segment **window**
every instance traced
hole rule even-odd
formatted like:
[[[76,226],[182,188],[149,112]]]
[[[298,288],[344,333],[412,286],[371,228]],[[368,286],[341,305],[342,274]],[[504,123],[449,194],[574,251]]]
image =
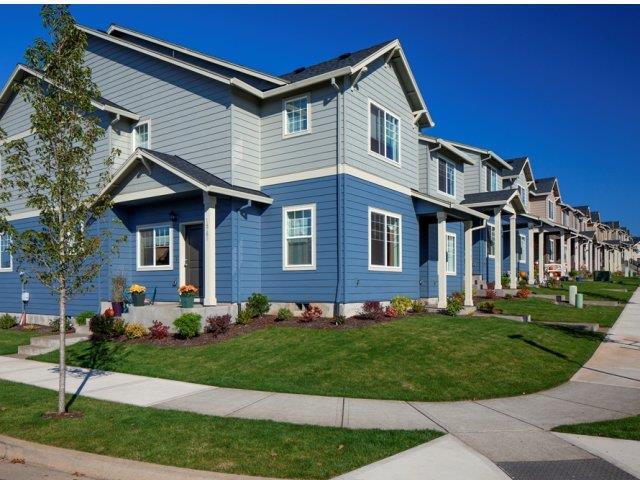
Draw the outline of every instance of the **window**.
[[[138,253],[138,270],[172,270],[172,249],[173,245],[172,236],[172,228],[167,225],[161,225],[157,226],[140,227],[137,233]]]
[[[555,251],[556,244],[555,240],[550,239],[549,242],[549,261],[555,261],[556,256]]]
[[[487,225],[487,254],[490,258],[495,256],[495,226],[491,225]]]
[[[486,187],[487,191],[497,191],[499,187],[498,186],[498,176],[497,171],[493,168],[487,165],[486,170],[487,174],[486,183]]]
[[[6,234],[0,234],[0,272],[7,272],[12,271],[12,256],[9,248],[10,246],[10,237]]]
[[[400,122],[399,118],[370,101],[369,124],[370,135],[369,148],[370,153],[381,156],[385,159],[399,164],[400,160]]]
[[[401,216],[379,210],[369,209],[369,270],[393,270],[400,271],[402,267],[401,262]]]
[[[446,233],[446,275],[456,275],[456,262],[457,258],[456,245],[456,235],[452,233]]]
[[[563,225],[568,226],[569,226],[569,215],[567,211],[563,211]]]
[[[528,201],[528,197],[526,189],[522,186],[520,185],[519,184],[517,188],[522,202],[526,207]]]
[[[518,241],[517,246],[516,244],[517,250],[517,261],[520,263],[526,263],[526,238],[524,234],[519,234]]]
[[[303,205],[283,207],[283,247],[284,251],[283,260],[283,269],[296,270],[308,270],[315,269],[315,204]]]
[[[555,217],[555,204],[552,200],[548,200],[548,214],[549,218],[553,220]]]
[[[308,94],[303,96],[288,99],[284,101],[283,112],[284,132],[284,136],[289,136],[307,133],[310,133],[310,97]]]
[[[446,160],[442,159],[438,159],[438,187],[439,191],[448,195],[455,196],[455,168],[454,164]]]
[[[138,125],[134,127],[133,137],[134,139],[134,150],[137,148],[150,148],[150,135],[149,122],[145,122]]]

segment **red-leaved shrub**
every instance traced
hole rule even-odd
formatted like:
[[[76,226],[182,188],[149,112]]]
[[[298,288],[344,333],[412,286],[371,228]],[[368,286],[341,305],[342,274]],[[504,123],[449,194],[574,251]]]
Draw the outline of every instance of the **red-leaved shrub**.
[[[228,330],[231,323],[231,316],[228,314],[220,316],[211,316],[206,319],[206,323],[205,330],[206,333],[211,333],[214,337],[223,334]]]
[[[524,286],[518,290],[516,295],[518,298],[522,298],[524,299],[529,298],[531,294],[531,290],[526,286]]]
[[[360,316],[363,318],[373,320],[378,320],[384,317],[385,312],[379,301],[368,301],[364,302]]]
[[[486,292],[485,298],[490,299],[496,299],[497,297],[496,291],[493,289],[487,289]]]
[[[391,306],[387,306],[385,310],[385,316],[387,317],[394,318],[398,317],[398,312],[395,308]]]
[[[152,325],[149,329],[149,334],[152,339],[160,340],[166,338],[169,334],[169,327],[161,322],[159,321],[153,321]]]
[[[318,319],[322,316],[322,310],[319,306],[309,305],[302,315],[299,319],[300,322],[306,323],[311,322]]]

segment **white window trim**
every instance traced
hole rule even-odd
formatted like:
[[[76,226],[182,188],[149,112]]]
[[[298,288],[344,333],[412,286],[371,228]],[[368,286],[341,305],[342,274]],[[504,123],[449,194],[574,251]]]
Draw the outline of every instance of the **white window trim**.
[[[448,261],[445,262],[446,275],[451,275],[455,276],[457,271],[457,237],[455,233],[451,232],[446,232],[446,239],[445,254],[449,243],[449,239],[451,236],[454,240],[454,253],[453,251],[454,259],[454,266],[453,270],[448,270]]]
[[[402,154],[402,121],[399,115],[398,115],[389,109],[370,99],[368,99],[366,116],[367,114],[367,131],[366,133],[367,149],[368,154],[378,159],[386,162],[398,168],[401,168]],[[385,156],[371,150],[371,104],[398,120],[398,160],[396,161],[390,159]]]
[[[14,272],[13,271],[13,256],[10,251],[9,254],[9,267],[0,267],[0,273]],[[6,236],[6,234],[2,234],[0,237],[2,237]]]
[[[437,157],[437,156],[433,158],[435,158],[437,163],[437,189],[440,194],[452,198],[456,198],[457,183],[456,176],[456,167],[455,163],[446,158],[442,157]],[[453,168],[453,195],[447,192],[440,189],[439,180],[439,160],[443,160],[445,163]],[[445,174],[446,177],[446,171]]]
[[[174,229],[171,223],[159,223],[155,224],[141,225],[136,227],[136,261],[137,271],[164,271],[173,270],[173,251],[174,245],[173,243]],[[147,266],[141,265],[140,248],[140,231],[143,230],[153,229],[160,227],[169,227],[169,265],[155,265]],[[153,246],[154,264],[156,260],[155,255],[156,255],[155,242],[155,232],[154,235],[154,248]]]
[[[312,133],[312,127],[311,120],[312,116],[311,103],[311,97],[310,93],[300,95],[283,99],[282,102],[282,138],[288,138],[297,137],[302,135],[306,135]],[[287,132],[287,128],[288,124],[287,120],[286,103],[288,102],[297,100],[303,98],[307,98],[307,128],[298,132],[290,133]]]
[[[493,224],[487,224],[487,226],[488,230],[492,230],[494,233],[494,254],[489,254],[489,250],[488,246],[489,242],[489,234],[487,231],[487,257],[490,258],[495,258],[495,248],[496,244],[495,225]]]
[[[132,152],[136,150],[138,147],[136,144],[136,131],[135,133],[136,128],[142,125],[146,124],[148,131],[148,146],[142,148],[152,149],[152,132],[151,119],[142,120],[137,123],[133,125],[131,132],[131,140]]]
[[[402,246],[403,242],[402,229],[402,215],[377,208],[369,207],[368,210],[368,220],[367,224],[368,236],[368,269],[371,271],[379,271],[402,272]],[[373,213],[385,215],[385,250],[384,248],[385,256],[385,265],[373,265],[371,261],[371,218]],[[386,229],[386,216],[397,218],[398,220],[399,234],[398,232],[399,240],[399,266],[387,266]]]
[[[519,235],[518,233],[520,243],[521,251],[521,258],[518,263],[526,263],[527,261],[526,252],[527,248],[526,241],[526,235],[520,233]],[[516,250],[516,254],[517,256],[517,252]]]
[[[555,202],[549,199],[547,201],[547,213],[549,216],[549,217],[551,220],[555,220]],[[551,204],[552,208],[550,208],[550,206]]]
[[[316,217],[316,203],[306,204],[286,206],[282,206],[282,268],[286,271],[293,271],[316,270],[316,246],[317,240]],[[287,221],[287,213],[291,211],[297,211],[299,210],[311,210],[312,235],[311,248],[311,264],[305,265],[289,265],[288,262]]]
[[[489,165],[485,165],[486,169],[486,171],[485,182],[486,182],[488,178],[492,173],[495,174],[496,185],[496,189],[495,190],[491,190],[487,189],[487,192],[497,191],[500,190],[499,182],[499,178],[497,169]],[[486,189],[486,185],[485,183],[485,187]],[[493,176],[490,177],[493,178]]]

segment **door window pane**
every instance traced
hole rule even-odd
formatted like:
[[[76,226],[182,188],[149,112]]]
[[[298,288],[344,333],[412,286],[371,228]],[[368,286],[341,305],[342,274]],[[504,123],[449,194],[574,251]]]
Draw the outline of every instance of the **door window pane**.
[[[456,274],[456,235],[447,233],[446,244],[446,274]]]
[[[495,227],[492,225],[488,225],[487,228],[487,253],[490,257],[495,255]]]

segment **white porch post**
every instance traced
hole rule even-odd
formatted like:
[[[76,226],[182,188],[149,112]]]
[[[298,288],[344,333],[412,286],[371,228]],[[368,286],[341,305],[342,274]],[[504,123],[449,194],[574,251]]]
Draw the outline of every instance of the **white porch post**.
[[[437,215],[437,244],[438,254],[437,264],[438,278],[438,297],[437,308],[446,308],[447,304],[447,289],[446,266],[446,218],[447,216],[445,212],[438,212]]]
[[[565,265],[566,257],[566,251],[565,234],[563,229],[560,234],[560,255],[561,271],[561,275],[564,276],[566,275],[566,263]]]
[[[527,254],[528,264],[528,284],[533,285],[535,280],[534,277],[534,260],[535,262],[534,253],[534,237],[533,224],[529,222],[528,227],[528,233],[527,246],[528,250]]]
[[[215,206],[216,208],[216,197],[210,195],[206,192],[203,192],[204,216],[204,255],[205,259],[204,266],[204,290],[203,305],[208,306],[217,305],[216,292],[216,233],[215,229],[216,217]]]
[[[517,289],[517,259],[516,236],[516,215],[512,214],[509,219],[509,228],[510,250],[510,280],[509,289]]]
[[[540,230],[539,234],[538,257],[538,280],[541,285],[544,280],[544,243],[545,241],[544,236],[544,232]]]
[[[502,289],[501,279],[502,273],[502,260],[503,262],[502,247],[503,240],[502,233],[502,222],[501,209],[497,208],[494,213],[495,243],[494,269],[495,285],[495,290]]]
[[[588,245],[588,269],[591,274],[594,271],[593,264],[593,242],[589,242]]]
[[[578,271],[580,267],[579,252],[579,242],[577,236],[574,240],[574,270]]]
[[[473,306],[472,277],[472,251],[473,245],[472,236],[473,232],[472,227],[472,221],[465,221],[464,224],[464,295],[464,306]]]

